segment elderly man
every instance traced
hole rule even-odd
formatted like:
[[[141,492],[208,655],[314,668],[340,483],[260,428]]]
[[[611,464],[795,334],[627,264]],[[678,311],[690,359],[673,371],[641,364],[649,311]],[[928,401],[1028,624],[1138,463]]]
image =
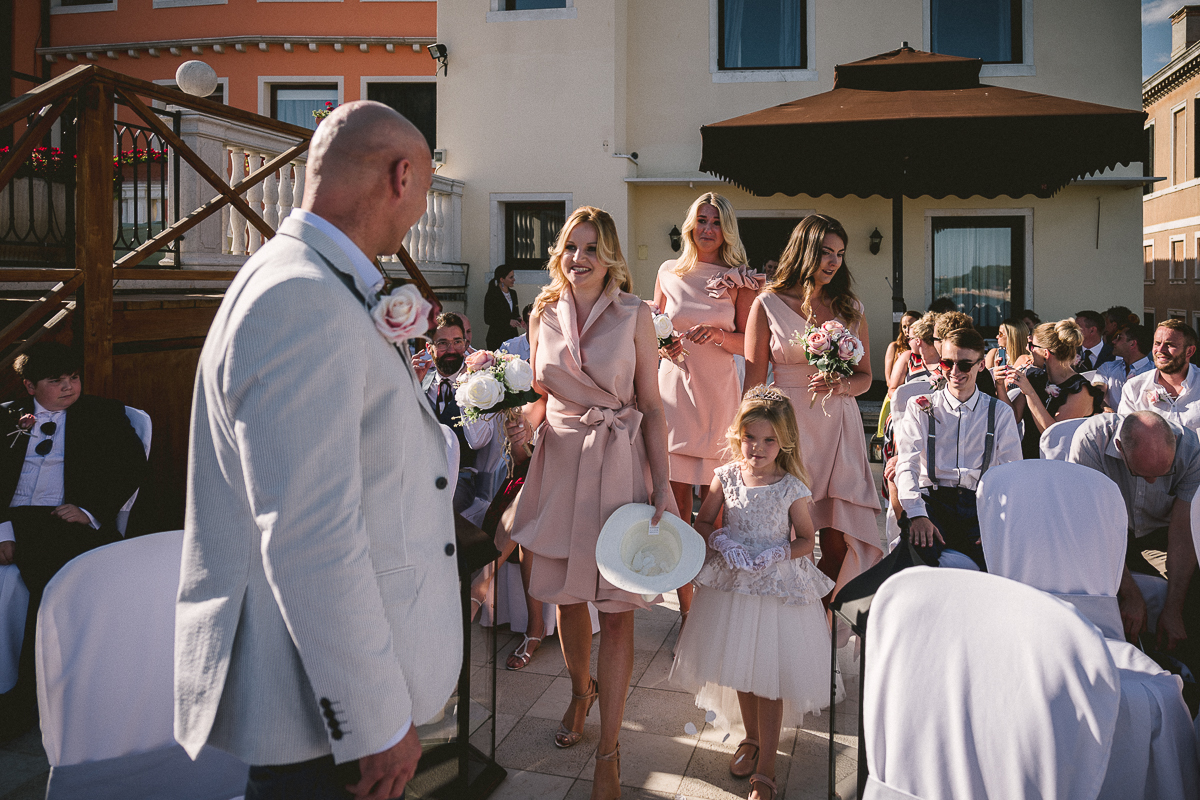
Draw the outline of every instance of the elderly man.
[[[1069,460],[1098,470],[1117,483],[1125,502],[1129,519],[1129,541],[1119,595],[1127,635],[1132,641],[1145,628],[1145,603],[1129,571],[1160,574],[1146,559],[1145,552],[1165,553],[1168,588],[1165,604],[1156,624],[1157,639],[1169,649],[1174,649],[1192,634],[1199,641],[1200,583],[1191,580],[1197,561],[1191,534],[1190,505],[1200,483],[1200,440],[1194,432],[1172,424],[1159,415],[1143,409],[1123,418],[1110,414],[1094,416],[1083,423],[1073,437]],[[1185,654],[1195,653],[1196,641],[1189,641]]]
[[[1190,361],[1196,350],[1197,334],[1183,321],[1171,319],[1159,324],[1154,333],[1151,354],[1155,369],[1129,379],[1124,386],[1119,411],[1120,415],[1127,415],[1139,410],[1150,410],[1181,426],[1193,430],[1200,428],[1200,372],[1191,369]]]
[[[1131,378],[1151,370],[1154,366],[1149,356],[1153,340],[1153,332],[1147,327],[1140,325],[1127,325],[1114,332],[1112,342],[1115,359],[1098,367],[1093,383],[1105,387],[1105,406],[1108,411],[1113,412],[1119,408],[1124,384]]]
[[[409,228],[423,214],[431,180],[430,151],[416,127],[380,103],[358,101],[343,105],[324,120],[313,136],[303,203],[237,274],[214,320],[201,355],[194,394],[184,546],[176,618],[175,671],[175,737],[194,758],[206,743],[233,753],[251,765],[246,798],[392,798],[400,796],[422,753],[415,726],[440,714],[456,682],[461,654],[461,620],[447,456],[442,430],[396,340],[429,329],[426,303],[389,303],[393,325],[376,324],[370,311],[384,282],[373,258],[398,251]]]

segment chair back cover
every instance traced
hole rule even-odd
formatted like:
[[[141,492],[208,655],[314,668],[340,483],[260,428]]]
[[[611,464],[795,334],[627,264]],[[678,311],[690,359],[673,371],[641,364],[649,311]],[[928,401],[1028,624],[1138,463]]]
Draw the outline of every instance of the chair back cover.
[[[152,438],[152,422],[149,414],[142,410],[126,406],[125,412],[135,432],[143,444],[146,457],[149,458]],[[137,498],[139,490],[135,490],[133,494],[117,513],[115,526],[123,536],[126,531],[131,510]]]
[[[901,791],[924,800],[970,800],[988,798],[1057,798],[1061,800],[1096,799],[1105,774],[1118,713],[1119,687],[1117,670],[1101,635],[1072,607],[1034,589],[996,575],[960,570],[914,567],[892,577],[878,590],[872,608],[865,663],[863,711],[869,773],[865,800],[902,797]]]
[[[174,618],[184,531],[174,531],[132,538],[89,551],[66,564],[48,584],[40,607],[35,651],[43,744],[52,769],[48,798],[147,797],[229,798],[243,793],[248,768],[237,759],[209,748],[193,763],[173,738]]]
[[[1039,441],[1039,449],[1042,458],[1063,461],[1068,459],[1074,433],[1088,418],[1075,418],[1054,423],[1043,431]]]
[[[29,595],[16,564],[0,566],[0,694],[10,691],[16,683],[18,663],[24,632]]]

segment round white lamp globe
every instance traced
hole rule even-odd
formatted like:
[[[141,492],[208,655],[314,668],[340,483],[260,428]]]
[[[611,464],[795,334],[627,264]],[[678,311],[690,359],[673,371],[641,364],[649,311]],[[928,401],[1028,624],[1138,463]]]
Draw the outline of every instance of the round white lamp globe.
[[[218,79],[215,70],[205,62],[198,60],[189,60],[180,65],[176,73],[176,82],[181,91],[194,96],[206,97],[214,92],[218,85]]]

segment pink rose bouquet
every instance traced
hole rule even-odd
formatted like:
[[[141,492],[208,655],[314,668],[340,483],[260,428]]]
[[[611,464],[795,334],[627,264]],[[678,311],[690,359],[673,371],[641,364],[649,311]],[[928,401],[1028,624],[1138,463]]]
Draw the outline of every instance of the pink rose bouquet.
[[[468,355],[464,362],[464,368],[456,384],[455,399],[461,411],[460,425],[500,413],[508,420],[514,420],[520,413],[520,407],[538,399],[540,395],[532,389],[533,371],[529,362],[515,355],[499,351],[480,350]],[[510,446],[506,438],[505,451],[507,456]],[[513,460],[509,459],[510,478]]]
[[[854,368],[861,360],[864,354],[862,342],[838,320],[830,320],[818,326],[809,324],[804,331],[796,331],[791,338],[792,343],[802,348],[809,364],[815,367],[819,373],[828,378],[837,375],[849,377],[854,373]],[[822,403],[832,395],[832,388],[822,400]],[[810,404],[810,409],[818,394],[814,392]]]

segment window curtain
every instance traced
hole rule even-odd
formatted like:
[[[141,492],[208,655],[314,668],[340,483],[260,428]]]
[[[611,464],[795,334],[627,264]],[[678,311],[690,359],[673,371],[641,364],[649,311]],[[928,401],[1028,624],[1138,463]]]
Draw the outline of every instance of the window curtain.
[[[930,0],[930,45],[933,52],[982,59],[987,63],[1007,63],[1013,61],[1012,37],[1013,11],[1012,0]]]
[[[313,111],[326,108],[326,101],[338,104],[337,88],[323,89],[295,89],[277,88],[276,93],[276,119],[310,129],[315,129],[317,121],[313,116]]]
[[[802,32],[803,28],[804,0],[723,0],[724,18],[724,69],[752,68],[803,68]]]
[[[1011,314],[1012,230],[1006,227],[969,228],[954,227],[934,230],[934,297],[949,296],[955,301],[961,311],[971,316],[977,326],[995,326]]]

